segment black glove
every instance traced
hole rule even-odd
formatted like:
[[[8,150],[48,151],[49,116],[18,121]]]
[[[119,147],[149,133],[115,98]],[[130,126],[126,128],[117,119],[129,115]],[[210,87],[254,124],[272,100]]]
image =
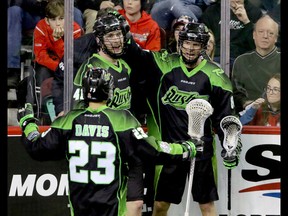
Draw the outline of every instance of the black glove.
[[[192,138],[192,139],[186,141],[182,143],[182,145],[186,145],[189,151],[187,152],[191,152],[189,156],[190,157],[192,158],[197,157],[201,157],[203,153],[204,148],[204,144],[203,140],[199,139]]]
[[[25,131],[26,126],[30,123],[36,123],[37,120],[38,122],[37,118],[34,117],[34,113],[32,104],[28,103],[26,103],[24,108],[22,108],[18,109],[17,118],[17,119],[22,130],[23,131]]]
[[[192,159],[196,156],[197,152],[196,147],[192,141],[186,141],[182,143],[182,146],[184,150],[183,154],[183,158],[185,161],[188,160]]]
[[[191,141],[195,144],[197,152],[196,154],[196,158],[197,156],[198,158],[202,156],[203,155],[204,147],[204,141],[202,139],[198,139],[192,138]]]
[[[226,150],[224,148],[221,152],[221,155],[223,159],[223,163],[226,168],[228,169],[232,169],[236,167],[239,163],[239,157],[242,150],[242,144],[240,138],[237,145],[237,146],[233,152],[229,155],[228,154]]]

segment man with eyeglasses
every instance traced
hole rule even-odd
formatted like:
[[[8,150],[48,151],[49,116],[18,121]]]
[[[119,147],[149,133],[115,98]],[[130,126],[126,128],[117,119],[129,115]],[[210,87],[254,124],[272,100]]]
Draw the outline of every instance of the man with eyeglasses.
[[[238,56],[243,54],[255,48],[253,41],[252,34],[253,30],[253,26],[262,15],[261,9],[255,6],[248,0],[230,0],[230,17],[229,21],[230,37],[230,58],[229,56],[230,64],[230,73],[235,60]],[[202,22],[210,29],[211,29],[215,36],[215,44],[216,42],[214,61],[220,64],[221,36],[221,2],[224,1],[217,0],[216,3],[208,7],[203,13],[199,21]]]
[[[232,71],[231,79],[232,79],[234,99],[235,101],[236,111],[240,112],[248,105],[258,98],[263,96],[264,93],[263,90],[267,83],[270,77],[277,73],[280,73],[280,56],[281,54],[276,45],[278,37],[279,27],[277,23],[268,15],[265,15],[256,22],[253,33],[253,37],[256,49],[252,51],[241,55],[235,60]]]

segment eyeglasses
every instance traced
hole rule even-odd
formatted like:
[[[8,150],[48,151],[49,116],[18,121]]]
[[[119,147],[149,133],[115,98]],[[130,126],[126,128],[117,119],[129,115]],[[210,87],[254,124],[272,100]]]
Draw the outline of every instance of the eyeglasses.
[[[279,94],[281,92],[280,88],[270,88],[268,85],[265,89],[264,87],[264,91],[267,93],[273,92],[271,93],[273,94]]]
[[[258,30],[256,31],[258,35],[263,36],[265,36],[270,37],[270,38],[275,36],[276,34],[274,32],[262,30]]]

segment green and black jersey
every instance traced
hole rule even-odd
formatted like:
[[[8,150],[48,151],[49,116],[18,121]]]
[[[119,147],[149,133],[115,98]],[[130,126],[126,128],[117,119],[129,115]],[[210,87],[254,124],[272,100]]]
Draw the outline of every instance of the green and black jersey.
[[[130,68],[124,60],[118,59],[118,64],[117,66],[107,60],[98,54],[95,53],[86,61],[82,64],[77,73],[74,79],[73,94],[73,104],[75,108],[79,102],[84,100],[82,92],[82,78],[85,72],[91,68],[100,67],[107,70],[113,76],[115,88],[114,93],[112,100],[108,106],[115,109],[130,109],[131,105],[131,89],[130,85],[129,78],[131,72]]]
[[[182,163],[183,159],[183,150],[182,145],[176,144],[169,144],[157,141],[152,137],[147,137],[136,118],[127,110],[114,110],[106,106],[102,106],[95,110],[89,108],[70,111],[66,116],[59,117],[54,121],[49,129],[31,141],[25,138],[24,141],[25,148],[32,158],[39,161],[67,159],[69,166],[69,195],[71,206],[72,215],[79,216],[124,216],[126,208],[127,172],[127,166],[135,161],[139,157],[156,164]],[[34,124],[29,124],[25,129],[25,133],[30,132],[37,129]]]
[[[203,157],[210,157],[214,154],[212,145],[215,128],[218,133],[218,137],[222,140],[223,134],[219,124],[223,117],[232,114],[234,106],[232,92],[232,86],[228,77],[221,68],[212,62],[204,60],[193,70],[188,70],[180,55],[176,54],[170,54],[165,50],[158,52],[152,52],[140,49],[132,39],[124,58],[129,65],[133,72],[140,68],[145,68],[145,73],[137,74],[139,80],[146,84],[146,94],[152,115],[148,120],[148,132],[159,139],[169,142],[173,142],[181,140],[188,140],[188,116],[185,110],[186,105],[192,100],[198,98],[205,99],[211,104],[214,109],[212,116],[206,120],[204,131],[204,136],[205,144]]]

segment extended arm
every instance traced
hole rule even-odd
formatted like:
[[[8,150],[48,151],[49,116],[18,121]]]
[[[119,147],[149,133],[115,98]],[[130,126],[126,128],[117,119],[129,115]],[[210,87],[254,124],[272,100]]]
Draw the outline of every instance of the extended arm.
[[[33,108],[31,104],[25,104],[25,107],[18,110],[18,114],[17,117],[21,128],[23,132],[22,137],[23,143],[29,155],[34,159],[39,161],[54,160],[59,160],[65,158],[65,143],[66,143],[61,131],[57,129],[50,128],[46,131],[41,134],[38,130],[38,127],[36,123],[37,119],[34,117]]]
[[[183,161],[187,161],[196,156],[197,151],[195,146],[192,141],[186,141],[180,144],[178,143],[169,143],[162,141],[157,141],[154,137],[150,136],[148,137],[145,133],[141,127],[132,130],[131,133],[132,142],[130,143],[131,147],[127,147],[127,149],[133,149],[134,152],[129,152],[130,155],[134,153],[138,155],[143,161],[151,162],[152,161],[157,164],[165,164],[178,163]]]

